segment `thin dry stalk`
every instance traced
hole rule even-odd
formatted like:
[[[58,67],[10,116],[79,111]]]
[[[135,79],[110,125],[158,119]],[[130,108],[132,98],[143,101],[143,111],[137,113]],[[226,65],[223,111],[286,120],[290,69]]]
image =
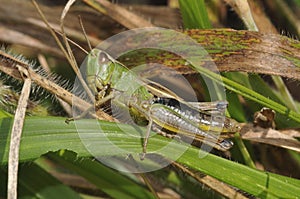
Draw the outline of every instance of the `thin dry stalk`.
[[[24,82],[22,90],[16,111],[16,112],[12,129],[10,145],[9,150],[8,174],[8,185],[7,193],[8,199],[16,199],[17,197],[18,172],[19,156],[20,142],[25,116],[28,101],[30,92],[31,85],[31,81],[30,76],[28,72],[24,67],[17,65],[19,71],[24,80]]]

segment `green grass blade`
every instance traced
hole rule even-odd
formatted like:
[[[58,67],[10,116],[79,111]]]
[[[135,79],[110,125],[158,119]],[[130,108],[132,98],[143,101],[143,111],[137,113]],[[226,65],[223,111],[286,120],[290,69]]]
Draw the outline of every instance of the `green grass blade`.
[[[229,103],[230,101],[230,103],[227,109],[230,114],[230,116],[239,122],[245,122],[247,121],[246,118],[243,108],[239,100],[238,96],[234,93],[229,91],[230,92],[226,92],[226,98]]]
[[[282,78],[277,76],[272,76],[273,81],[278,89],[281,98],[285,103],[285,105],[295,112],[299,112],[299,111],[291,94],[285,84]]]
[[[64,185],[36,164],[34,163],[20,165],[19,176],[18,198],[61,198],[62,196],[65,198],[79,199],[80,198],[79,194],[74,191],[69,187]],[[6,178],[7,174],[7,170],[2,167],[0,170],[0,198],[6,198],[6,190],[7,186],[5,182],[8,180]]]
[[[183,0],[179,0],[179,2],[181,13],[183,20],[185,29],[207,29],[211,28],[211,25],[208,16],[204,0],[188,0],[190,1]]]
[[[50,157],[52,161],[53,160],[66,168],[75,172],[81,176],[87,179],[87,180],[95,185],[101,190],[113,198],[155,198],[145,187],[140,185],[124,176],[120,173],[101,164],[95,161],[88,158],[80,158],[73,152],[68,151],[64,151],[61,153],[51,153],[46,156]]]
[[[198,148],[191,147],[179,158],[179,162],[201,172],[214,177],[222,181],[258,197],[267,198],[270,196],[279,197],[294,197],[300,195],[300,180],[292,179],[282,176],[278,177],[266,172],[259,171],[219,157],[209,154],[203,158],[198,158],[199,152]],[[35,159],[50,151],[56,151],[60,149],[66,149],[71,150],[77,153],[78,157],[91,156],[82,144],[79,138],[74,124],[64,124],[64,118],[50,117],[44,118],[30,118],[26,119],[22,138],[20,156],[20,161],[26,161]],[[117,146],[133,153],[139,154],[142,150],[140,139],[129,136],[126,132],[140,133],[133,127],[128,125],[111,123],[100,121],[101,126],[106,137],[112,141]],[[9,130],[12,122],[11,118],[0,119],[0,156],[1,164],[7,164],[7,159],[9,136]],[[149,153],[168,144],[171,140],[157,135],[150,138],[148,149]],[[93,120],[80,120],[86,127],[85,131],[89,134],[91,142],[94,141],[99,133],[99,129],[93,127]],[[181,151],[185,149],[185,143],[172,144],[172,151],[161,151],[160,155],[167,157],[173,157],[175,151]],[[100,151],[101,155],[118,155],[115,150],[108,146],[106,150]]]
[[[191,148],[186,152],[190,155],[183,155],[178,161],[192,168],[202,172],[207,173],[208,171],[201,165],[209,164],[211,168],[210,174],[220,180],[243,190],[247,190],[247,192],[252,194],[257,197],[264,198],[295,198],[299,196],[300,190],[299,186],[300,182],[299,180],[292,179],[288,179],[285,177],[287,181],[286,182],[281,178],[275,176],[278,176],[269,173],[260,171],[232,162],[228,163],[227,160],[221,158],[216,156],[206,156],[205,158],[195,161],[195,157],[199,152],[196,148]],[[285,188],[281,187],[285,184]],[[242,180],[245,183],[241,183]]]
[[[0,118],[10,117],[13,116],[9,113],[5,111],[0,109]]]
[[[278,103],[284,105],[284,103],[272,90],[269,85],[268,86],[265,82],[259,75],[255,74],[248,74],[249,82],[251,85],[251,89],[252,89],[258,93],[263,95],[268,98],[269,98]]]

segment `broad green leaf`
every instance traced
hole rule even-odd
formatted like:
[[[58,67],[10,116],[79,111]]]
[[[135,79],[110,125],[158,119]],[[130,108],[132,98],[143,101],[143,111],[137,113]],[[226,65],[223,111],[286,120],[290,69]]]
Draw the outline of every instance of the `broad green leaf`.
[[[264,198],[275,197],[295,197],[300,195],[300,181],[282,176],[278,177],[267,172],[259,171],[219,157],[208,153],[204,158],[199,158],[199,149],[194,147],[189,147],[186,151],[177,161],[195,170],[209,175],[249,193],[255,196]],[[30,118],[26,119],[25,123],[20,152],[20,160],[22,162],[35,159],[50,151],[56,151],[60,149],[67,149],[76,152],[79,157],[91,156],[80,141],[74,123],[68,125],[64,123],[64,118],[49,117],[43,118]],[[142,150],[141,142],[139,138],[128,136],[127,132],[140,134],[136,129],[129,125],[99,121],[105,137],[111,141],[117,146],[138,155]],[[7,164],[7,159],[9,136],[9,130],[13,119],[4,118],[0,120],[0,156],[2,164]],[[148,148],[148,153],[155,151],[163,146],[170,143],[170,139],[156,135],[150,138]],[[80,120],[81,124],[87,127],[83,130],[88,133],[91,142],[95,141],[99,132],[98,128],[93,127],[94,120]],[[175,151],[181,152],[186,149],[186,144],[181,142],[172,146],[172,151],[160,151],[160,155],[167,157],[173,157]],[[107,144],[107,149],[99,152],[103,155],[124,155],[110,148]],[[101,142],[103,145],[109,143]]]

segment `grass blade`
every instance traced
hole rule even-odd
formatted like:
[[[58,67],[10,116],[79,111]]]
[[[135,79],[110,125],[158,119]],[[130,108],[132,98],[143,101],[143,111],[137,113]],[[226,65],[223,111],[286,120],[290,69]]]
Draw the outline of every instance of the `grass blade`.
[[[206,9],[205,3],[204,0],[191,0],[187,1],[183,0],[179,0],[179,3],[182,16],[184,24],[184,28],[187,29],[207,29],[211,28],[211,26]]]
[[[61,198],[61,197],[78,199],[81,198],[77,193],[70,188],[68,186],[64,185],[44,170],[35,163],[28,164],[20,164],[18,184],[19,182],[18,191],[18,198]],[[6,183],[2,183],[7,181],[6,177],[7,175],[6,169],[2,167],[0,170],[0,198],[8,198],[4,195],[6,192]]]
[[[279,177],[270,173],[256,170],[222,158],[209,154],[204,158],[198,158],[199,148],[190,147],[177,161],[196,170],[204,173],[258,197],[268,198],[269,196],[280,197],[295,197],[300,195],[300,181],[282,176]],[[91,156],[82,144],[79,138],[74,124],[65,125],[64,118],[50,117],[44,118],[34,118],[26,119],[22,141],[20,155],[20,161],[26,161],[35,159],[50,151],[56,151],[60,149],[66,149],[71,150],[77,153],[78,157]],[[128,136],[125,132],[134,132],[138,133],[135,128],[128,125],[100,121],[102,129],[107,137],[113,141],[116,146],[123,148],[134,153],[140,153],[142,150],[140,139]],[[7,164],[7,159],[9,135],[9,131],[12,122],[11,118],[0,119],[0,128],[1,132],[0,139],[0,156],[1,164]],[[160,136],[153,136],[150,140],[148,147],[148,151],[155,151],[171,141],[171,140]],[[92,120],[84,120],[80,121],[86,126],[86,132],[90,133],[90,140],[95,140],[94,136],[99,133],[99,129],[93,129],[91,124]],[[181,151],[186,147],[184,143],[174,145],[173,150]],[[102,155],[117,155],[115,151],[108,148],[106,151],[101,151]],[[166,157],[172,157],[174,151],[166,151],[160,154]],[[122,131],[119,129],[121,125]]]
[[[51,153],[46,155],[56,162],[62,165],[66,168],[75,172],[88,180],[95,185],[101,190],[113,198],[155,198],[151,194],[146,188],[122,175],[122,174],[99,163],[93,160],[87,158],[83,159],[78,157],[74,152],[66,151],[61,152],[63,153]]]

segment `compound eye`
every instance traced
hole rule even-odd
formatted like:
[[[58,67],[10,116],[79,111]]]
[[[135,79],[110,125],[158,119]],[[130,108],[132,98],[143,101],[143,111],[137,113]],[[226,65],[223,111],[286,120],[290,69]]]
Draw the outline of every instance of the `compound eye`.
[[[102,65],[108,63],[110,60],[108,56],[105,52],[100,52],[98,57],[98,61],[100,65]]]

